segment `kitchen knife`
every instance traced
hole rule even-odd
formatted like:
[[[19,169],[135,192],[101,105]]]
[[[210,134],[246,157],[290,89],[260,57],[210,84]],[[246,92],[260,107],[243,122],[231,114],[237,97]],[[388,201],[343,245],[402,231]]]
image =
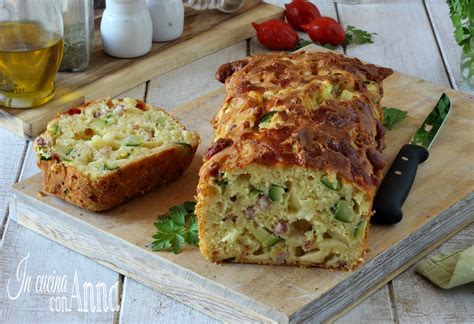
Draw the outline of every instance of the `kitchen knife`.
[[[441,129],[451,108],[450,100],[444,92],[434,108],[424,121],[420,128],[416,131],[409,143],[403,146],[385,176],[379,188],[374,200],[373,206],[374,214],[371,219],[372,222],[380,224],[392,224],[397,223],[402,219],[403,215],[401,208],[412,186],[417,171],[418,165],[426,160],[429,155],[428,151],[440,129]]]

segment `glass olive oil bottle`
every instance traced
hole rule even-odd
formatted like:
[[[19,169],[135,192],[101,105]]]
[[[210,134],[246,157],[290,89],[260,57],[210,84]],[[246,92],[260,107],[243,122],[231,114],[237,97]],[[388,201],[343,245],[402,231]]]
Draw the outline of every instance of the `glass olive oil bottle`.
[[[50,100],[54,94],[54,79],[61,61],[63,46],[63,39],[58,35],[51,35],[36,23],[22,22],[18,23],[14,22],[0,22],[0,29],[1,33],[0,42],[0,105],[9,106],[15,106],[24,102],[26,106],[33,106],[40,105]],[[22,34],[22,43],[17,42],[17,34]]]
[[[0,2],[0,9],[3,17],[0,22],[0,106],[15,108],[28,108],[47,103],[54,95],[55,88],[54,80],[61,61],[63,50],[63,25],[59,3],[55,0],[5,0]]]

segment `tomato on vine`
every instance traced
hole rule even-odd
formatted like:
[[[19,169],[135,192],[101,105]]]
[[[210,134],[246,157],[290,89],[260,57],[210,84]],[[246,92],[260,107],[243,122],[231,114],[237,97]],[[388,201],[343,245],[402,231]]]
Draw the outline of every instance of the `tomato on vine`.
[[[329,44],[333,46],[339,46],[344,42],[345,38],[345,32],[341,25],[337,21],[332,18],[322,16],[324,17],[318,17],[313,20],[309,23],[302,26],[303,30],[306,31],[313,42],[325,45]]]
[[[309,23],[316,18],[321,16],[321,15],[317,7],[312,3],[308,1],[304,0],[295,0],[290,3],[285,5],[285,16],[289,24],[294,28],[298,30],[303,30],[302,25]]]
[[[298,42],[299,38],[298,34],[293,30],[289,24],[281,20],[277,19],[270,19],[260,24],[253,22],[252,24],[255,29],[257,33],[257,37],[260,43],[267,48],[271,50],[291,50],[295,48]]]

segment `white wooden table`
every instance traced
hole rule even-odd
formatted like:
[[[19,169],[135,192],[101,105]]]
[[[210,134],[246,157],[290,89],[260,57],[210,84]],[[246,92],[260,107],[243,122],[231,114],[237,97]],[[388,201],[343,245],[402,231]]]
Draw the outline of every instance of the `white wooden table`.
[[[9,219],[8,202],[10,184],[38,173],[30,143],[0,128],[0,323],[100,322],[109,323],[166,322],[184,322],[211,323],[215,320],[105,267],[18,225]],[[461,84],[459,69],[460,51],[454,40],[445,0],[384,1],[363,5],[336,5],[331,1],[316,1],[322,13],[336,18],[344,25],[354,25],[362,29],[378,33],[373,44],[350,46],[346,53],[432,82],[454,88],[459,88]],[[343,323],[394,322],[474,322],[474,284],[447,291],[440,290],[416,274],[412,268],[407,270],[343,316],[337,321]],[[213,80],[214,71],[221,64],[254,53],[264,51],[254,38],[219,51],[132,89],[123,95],[143,98],[148,102],[170,109],[222,85]],[[34,283],[38,276],[52,275],[66,276],[71,284],[76,273],[80,284],[87,281],[95,284],[101,282],[109,287],[118,282],[120,310],[116,311],[79,312],[76,307],[70,312],[51,312],[49,301],[52,294],[35,292],[34,285],[30,292],[24,292],[14,299],[18,286],[16,276],[21,275],[23,267],[17,274],[19,262],[27,256],[26,271]],[[471,225],[442,245],[435,252],[467,247],[474,244],[474,225]],[[273,4],[282,5],[283,1],[273,0]],[[8,279],[12,281],[8,289]]]

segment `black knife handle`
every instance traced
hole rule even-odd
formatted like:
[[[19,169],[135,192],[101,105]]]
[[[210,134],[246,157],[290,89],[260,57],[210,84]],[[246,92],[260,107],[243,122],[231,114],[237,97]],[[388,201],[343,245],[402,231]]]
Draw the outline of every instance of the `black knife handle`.
[[[428,150],[421,146],[410,144],[406,144],[401,149],[384,178],[375,197],[373,205],[374,214],[371,219],[372,222],[380,224],[394,224],[399,222],[403,216],[401,208],[411,188],[415,178],[417,170],[419,164],[425,161],[429,155]]]

